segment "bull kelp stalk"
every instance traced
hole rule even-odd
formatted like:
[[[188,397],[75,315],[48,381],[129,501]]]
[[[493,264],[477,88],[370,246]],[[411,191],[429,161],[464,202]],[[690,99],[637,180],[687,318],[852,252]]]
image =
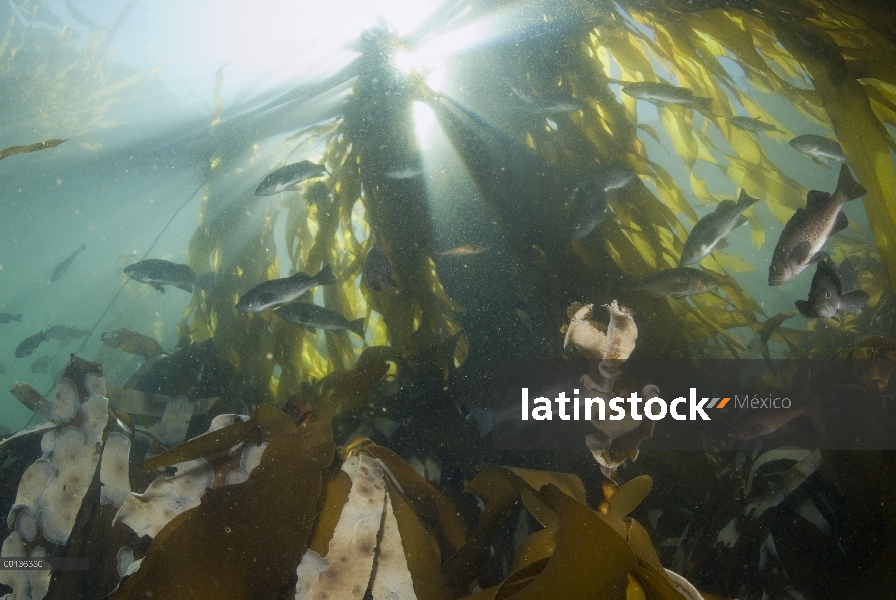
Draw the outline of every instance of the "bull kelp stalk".
[[[225,241],[245,225],[244,220],[248,215],[246,198],[234,199],[227,191],[233,174],[220,154],[212,152],[203,166],[205,174],[205,189],[199,213],[199,224],[190,241],[188,264],[199,274],[208,273],[210,269],[215,273],[215,286],[207,292],[195,287],[193,299],[184,314],[179,330],[180,337],[189,336],[193,343],[214,337],[218,351],[252,383],[257,397],[253,400],[259,403],[272,399],[271,383],[275,362],[268,357],[273,357],[274,341],[268,327],[270,315],[247,317],[235,310],[234,290],[245,289],[247,283],[279,277],[279,268],[273,231],[275,216],[270,209],[258,211],[251,224],[253,232],[243,247],[234,248]],[[214,94],[214,109],[209,130],[209,148],[216,149],[216,136],[223,112],[221,97],[223,85],[223,70],[219,69],[216,75]]]
[[[390,63],[393,39],[383,31],[365,35],[366,47],[358,63],[361,74],[345,107],[345,118],[305,128],[281,143],[279,166],[297,160],[295,154],[309,139],[324,147],[323,162],[331,175],[323,181],[307,181],[299,192],[283,193],[280,198],[287,205],[285,247],[294,271],[311,275],[330,264],[340,284],[320,288],[314,301],[351,319],[367,317],[367,342],[380,346],[390,342],[404,354],[435,346],[461,330],[454,320],[455,305],[445,295],[430,256],[431,242],[425,192],[420,179],[392,180],[382,174],[403,164],[419,163],[410,104],[420,89],[415,82],[394,72]],[[282,276],[273,232],[279,215],[273,200],[257,200],[240,177],[241,166],[231,163],[219,130],[221,77],[219,72],[215,94],[216,100],[208,147],[220,149],[210,154],[206,165],[207,185],[197,229],[191,241],[189,264],[199,274],[215,271],[215,289],[196,292],[179,330],[194,342],[213,336],[219,349],[260,395],[256,401],[282,404],[302,383],[353,367],[363,346],[347,332],[325,332],[321,339],[277,318],[272,312],[245,314],[233,309],[238,295],[260,282]],[[374,242],[388,250],[396,276],[395,293],[371,293],[361,279],[364,258]],[[459,343],[456,358],[463,359],[467,344]],[[259,160],[258,146],[249,157],[250,164]],[[319,192],[323,185],[327,198],[308,199]]]
[[[454,319],[454,306],[444,293],[431,258],[432,236],[425,188],[421,178],[392,179],[384,176],[386,172],[420,164],[411,105],[420,92],[419,82],[396,71],[391,58],[399,46],[398,40],[386,31],[372,30],[361,36],[364,46],[359,68],[361,74],[346,107],[343,128],[356,160],[348,163],[343,173],[346,185],[363,187],[363,203],[374,240],[388,252],[397,280],[395,294],[369,298],[373,306],[383,315],[392,345],[404,352],[430,346],[455,334],[459,329]],[[344,202],[339,210],[351,211],[354,202]]]

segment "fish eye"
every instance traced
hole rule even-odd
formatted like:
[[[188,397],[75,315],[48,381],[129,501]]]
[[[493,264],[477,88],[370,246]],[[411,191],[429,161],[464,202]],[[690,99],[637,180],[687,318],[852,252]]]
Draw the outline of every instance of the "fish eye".
[[[776,266],[773,265],[769,267],[769,273],[772,274],[776,273],[777,269]]]
[[[573,224],[573,228],[575,229],[579,229],[581,228],[581,224],[577,222]]]
[[[824,293],[826,299],[830,299],[831,298],[831,294],[829,290],[825,290]]]

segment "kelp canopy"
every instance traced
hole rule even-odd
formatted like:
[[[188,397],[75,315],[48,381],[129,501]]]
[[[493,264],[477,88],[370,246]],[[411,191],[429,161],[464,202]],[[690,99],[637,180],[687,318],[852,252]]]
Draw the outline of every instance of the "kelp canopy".
[[[697,214],[687,195],[711,207],[721,199],[700,173],[712,167],[736,188],[762,199],[775,220],[784,223],[805,202],[806,190],[769,159],[754,134],[731,125],[737,114],[761,118],[780,130],[768,134],[780,141],[798,135],[756,101],[758,93],[780,95],[809,122],[836,136],[858,178],[870,190],[864,201],[874,239],[855,226],[827,246],[837,262],[849,256],[859,268],[861,287],[871,295],[868,311],[846,318],[835,332],[780,328],[773,338],[801,356],[829,352],[891,315],[896,174],[890,152],[895,143],[887,127],[896,126],[896,69],[884,59],[896,51],[894,16],[869,4],[826,2],[639,2],[577,2],[559,7],[552,4],[478,3],[452,21],[453,30],[507,14],[497,39],[450,57],[445,90],[431,90],[422,72],[397,70],[394,57],[445,33],[437,27],[451,15],[440,14],[408,40],[378,29],[365,32],[354,48],[362,53],[350,66],[324,82],[295,89],[262,110],[229,120],[219,98],[225,76],[219,71],[200,224],[191,242],[190,264],[198,274],[214,271],[218,282],[213,292],[196,294],[181,327],[195,342],[213,336],[232,363],[255,380],[267,400],[281,405],[304,382],[353,365],[365,346],[390,345],[406,359],[452,341],[442,361],[446,370],[468,359],[469,381],[482,380],[495,356],[560,355],[556,334],[571,300],[607,302],[652,273],[674,266]],[[718,251],[701,263],[722,285],[714,292],[685,300],[649,299],[634,293],[624,301],[646,318],[640,351],[658,356],[738,356],[744,348],[731,329],[747,327],[756,331],[767,314],[733,274],[760,268],[731,252]],[[238,296],[260,281],[283,275],[280,256],[289,256],[289,270],[312,274],[329,263],[341,283],[317,293],[325,306],[353,318],[368,317],[365,344],[353,344],[347,333],[305,334],[266,313],[246,317],[233,309]],[[458,268],[436,257],[431,199],[434,189],[470,185],[421,152],[415,129],[415,102],[427,103],[479,193],[451,227],[494,240],[491,258]],[[616,216],[585,239],[570,243],[564,231],[568,181],[595,164],[617,159],[631,166],[645,184],[621,190],[612,204]],[[259,173],[315,155],[329,169],[326,201],[304,203],[314,182],[262,204],[250,194]],[[712,107],[658,106],[662,133],[643,121],[644,102],[612,90],[613,81],[667,81],[712,99]],[[560,90],[584,102],[583,109],[550,117],[504,111],[508,77],[525,85],[535,100]],[[376,242],[392,259],[395,285],[392,293],[373,293],[360,284],[364,257]],[[648,139],[669,140],[691,181],[678,181],[648,150]],[[277,149],[256,138],[235,152],[232,132],[250,132],[253,118],[263,134],[281,134]],[[769,255],[773,243],[761,218],[748,210],[752,244]],[[301,122],[272,122],[273,109],[288,104],[308,108]],[[424,177],[390,178],[386,172],[407,166],[423,169]],[[320,110],[321,100],[351,90],[337,109]],[[519,311],[528,316],[529,328],[519,327]],[[494,227],[464,222],[493,220]]]

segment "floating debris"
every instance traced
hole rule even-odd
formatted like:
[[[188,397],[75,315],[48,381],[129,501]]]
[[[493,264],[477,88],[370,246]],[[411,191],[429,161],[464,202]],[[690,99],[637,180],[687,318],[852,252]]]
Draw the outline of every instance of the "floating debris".
[[[27,145],[15,146],[0,150],[0,160],[1,160],[13,155],[43,150],[55,147],[67,141],[66,139],[52,139],[45,141]]]

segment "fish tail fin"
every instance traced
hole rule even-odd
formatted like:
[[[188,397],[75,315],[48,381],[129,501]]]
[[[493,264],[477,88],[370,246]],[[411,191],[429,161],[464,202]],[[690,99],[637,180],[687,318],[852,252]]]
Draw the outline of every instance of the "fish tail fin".
[[[848,166],[844,163],[841,167],[840,173],[835,193],[841,193],[846,197],[846,201],[853,200],[865,196],[868,192],[853,176]]]
[[[364,331],[365,324],[365,320],[363,317],[349,323],[348,329],[363,338],[365,337],[365,329]]]
[[[713,99],[709,97],[696,97],[693,102],[700,108],[706,111],[711,113],[713,108]]]
[[[749,196],[743,188],[741,190],[737,203],[738,209],[742,212],[760,200],[756,198]]]
[[[842,295],[839,300],[839,310],[844,313],[855,313],[864,308],[867,304],[869,300],[869,295],[865,292],[861,290],[858,290]]]
[[[338,282],[332,272],[330,265],[325,265],[319,272],[315,277],[317,285],[334,285]]]
[[[22,320],[23,314],[12,315],[11,320],[13,320],[19,322],[23,321]]]
[[[801,315],[807,318],[817,318],[809,302],[804,300],[797,300],[795,303],[796,308],[797,308]]]

